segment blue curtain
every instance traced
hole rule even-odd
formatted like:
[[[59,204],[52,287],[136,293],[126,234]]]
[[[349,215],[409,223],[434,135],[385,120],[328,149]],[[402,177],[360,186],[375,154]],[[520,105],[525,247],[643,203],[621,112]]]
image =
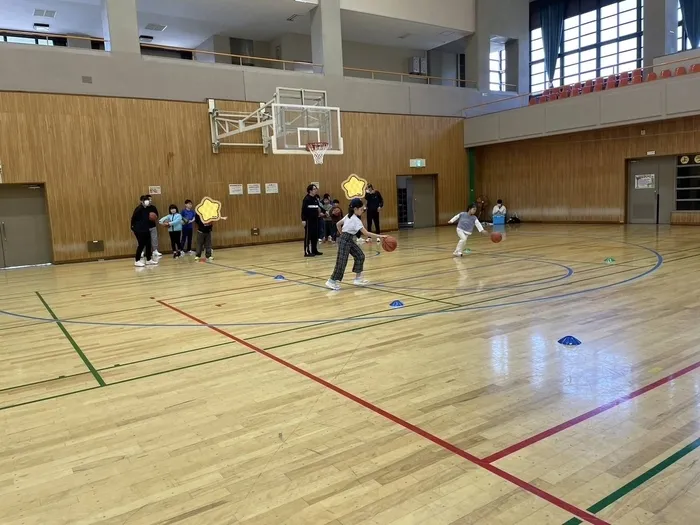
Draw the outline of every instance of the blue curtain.
[[[700,0],[680,0],[680,5],[682,13],[682,23],[686,33],[691,43],[692,48],[695,49],[699,47],[700,41]]]
[[[550,87],[555,70],[557,58],[559,50],[563,43],[564,27],[564,22],[566,11],[566,2],[561,0],[554,0],[541,8],[540,13],[540,19],[542,32],[545,70]]]

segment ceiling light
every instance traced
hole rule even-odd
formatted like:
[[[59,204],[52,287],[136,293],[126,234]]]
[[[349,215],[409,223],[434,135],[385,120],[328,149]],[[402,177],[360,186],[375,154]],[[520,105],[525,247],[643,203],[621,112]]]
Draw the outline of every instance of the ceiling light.
[[[33,26],[34,30],[37,31],[48,32],[50,28],[51,27],[47,24],[39,23],[35,23]]]
[[[34,15],[32,15],[36,17],[55,18],[56,14],[56,10],[35,9],[34,10]]]
[[[301,3],[313,4],[317,4],[318,2],[314,0],[294,0]]]
[[[164,31],[167,27],[167,25],[158,24],[154,23],[150,23],[145,26],[145,30],[151,31],[160,32]]]
[[[286,19],[286,20],[290,22],[294,22],[298,17],[303,16],[298,14],[294,14],[292,15]]]

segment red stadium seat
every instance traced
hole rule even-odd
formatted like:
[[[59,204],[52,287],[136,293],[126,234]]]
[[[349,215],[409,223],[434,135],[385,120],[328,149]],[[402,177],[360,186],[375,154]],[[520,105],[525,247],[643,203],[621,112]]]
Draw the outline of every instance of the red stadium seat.
[[[643,70],[640,68],[633,70],[632,76],[633,78],[638,77],[640,77],[640,79],[643,75]]]
[[[661,74],[661,78],[670,78],[672,77],[672,73],[671,70],[667,69],[665,70],[663,70]]]
[[[529,105],[533,105],[537,104],[537,99],[534,97],[530,97],[528,104]]]
[[[561,99],[569,98],[570,94],[570,90],[565,90],[563,91],[562,91],[559,97]]]
[[[613,89],[617,87],[617,79],[616,75],[611,75],[606,79],[605,88],[606,90]]]
[[[621,73],[619,81],[619,87],[627,86],[630,82],[630,73],[628,72],[623,72],[625,73]]]
[[[686,68],[684,66],[680,66],[676,68],[674,75],[676,76],[685,75],[687,72]]]
[[[543,94],[537,99],[537,103],[539,104],[548,102],[549,97]]]
[[[639,84],[643,82],[643,77],[641,76],[633,76],[632,79],[631,83],[634,84]]]
[[[594,92],[598,92],[603,90],[604,88],[604,79],[601,77],[595,79],[593,90]]]
[[[693,64],[690,69],[690,73],[699,73],[700,71],[700,63],[698,64]]]
[[[658,74],[652,71],[648,73],[646,81],[654,81],[658,79]]]

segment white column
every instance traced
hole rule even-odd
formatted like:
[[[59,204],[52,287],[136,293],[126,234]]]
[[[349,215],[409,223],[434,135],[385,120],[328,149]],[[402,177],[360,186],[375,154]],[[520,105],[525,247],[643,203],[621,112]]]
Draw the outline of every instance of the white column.
[[[340,8],[340,0],[319,0],[319,6],[311,12],[311,28],[312,60],[313,64],[323,64],[325,75],[343,76],[343,55]]]
[[[652,66],[654,58],[674,53],[676,52],[677,42],[677,37],[676,32],[678,23],[677,0],[650,0],[645,2],[643,9],[644,11],[644,48],[643,65],[646,67]]]
[[[137,16],[136,0],[102,0],[102,14],[103,30],[105,42],[105,50],[114,53],[129,53],[140,54],[139,32]]]

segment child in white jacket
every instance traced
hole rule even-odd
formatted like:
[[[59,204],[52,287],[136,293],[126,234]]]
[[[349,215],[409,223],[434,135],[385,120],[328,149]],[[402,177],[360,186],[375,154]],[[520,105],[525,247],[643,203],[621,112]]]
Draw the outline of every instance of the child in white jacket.
[[[485,230],[478,219],[475,214],[477,209],[476,204],[471,203],[466,212],[457,213],[449,222],[451,224],[457,222],[456,232],[460,240],[457,245],[454,254],[452,255],[461,257],[463,253],[468,237],[472,232],[475,225],[480,233],[486,233]]]

